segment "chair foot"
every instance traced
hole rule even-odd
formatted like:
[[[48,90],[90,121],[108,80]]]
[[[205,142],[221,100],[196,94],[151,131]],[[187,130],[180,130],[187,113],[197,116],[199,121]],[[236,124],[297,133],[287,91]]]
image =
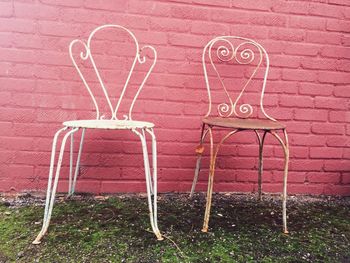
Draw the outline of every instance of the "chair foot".
[[[160,241],[164,240],[164,239],[161,234],[159,230],[158,232],[154,234],[156,235],[158,241]]]
[[[37,240],[34,240],[32,243],[32,244],[37,245],[41,244],[41,241]]]
[[[32,244],[37,245],[41,243],[41,240],[45,234],[45,233],[40,232],[36,238],[32,243]]]
[[[284,230],[283,233],[287,235],[288,233],[289,235],[289,231],[288,230]]]

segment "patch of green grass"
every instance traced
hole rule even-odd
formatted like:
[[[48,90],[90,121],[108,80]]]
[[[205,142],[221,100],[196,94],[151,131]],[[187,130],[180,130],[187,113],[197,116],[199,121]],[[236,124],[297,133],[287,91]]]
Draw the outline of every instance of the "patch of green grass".
[[[43,208],[33,205],[21,206],[0,204],[0,262],[258,262],[350,262],[350,213],[349,202],[299,202],[296,198],[288,203],[289,227],[290,235],[282,234],[280,201],[267,197],[265,201],[259,202],[251,198],[236,198],[238,196],[214,195],[209,233],[201,233],[205,202],[204,195],[197,195],[192,201],[183,195],[162,195],[159,201],[159,227],[166,238],[162,241],[157,241],[150,228],[146,198],[136,197],[115,197],[102,201],[97,201],[92,199],[76,200],[66,200],[55,205],[49,230],[40,245],[30,244],[41,228]]]

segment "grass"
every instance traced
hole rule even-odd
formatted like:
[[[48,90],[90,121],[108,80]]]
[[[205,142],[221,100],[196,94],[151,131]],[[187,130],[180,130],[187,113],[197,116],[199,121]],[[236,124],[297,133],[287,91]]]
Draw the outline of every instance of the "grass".
[[[0,206],[0,262],[350,262],[350,213],[349,200],[306,199],[302,197],[293,197],[288,203],[289,227],[290,235],[282,234],[280,200],[266,195],[263,202],[258,202],[253,196],[231,195],[214,195],[210,226],[210,232],[202,234],[201,229],[205,203],[204,195],[198,195],[191,201],[184,195],[169,194],[159,196],[159,225],[161,230],[170,240],[157,241],[150,229],[146,199],[139,196],[117,196],[99,200],[89,197],[58,201],[55,206],[49,231],[39,246],[30,244],[40,229],[43,211],[43,207],[37,205],[38,201],[31,197],[21,198],[21,204],[4,199]]]

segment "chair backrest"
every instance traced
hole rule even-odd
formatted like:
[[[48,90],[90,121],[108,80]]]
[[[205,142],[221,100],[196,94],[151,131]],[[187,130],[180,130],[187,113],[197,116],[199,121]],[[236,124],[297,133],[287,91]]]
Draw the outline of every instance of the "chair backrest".
[[[132,120],[132,113],[134,106],[139,94],[155,65],[157,58],[156,50],[152,46],[146,45],[140,48],[138,41],[133,33],[123,26],[114,24],[106,24],[98,27],[91,32],[86,42],[77,38],[71,42],[69,48],[70,57],[79,75],[90,95],[96,110],[96,119],[104,119],[105,117],[104,113],[106,113],[111,116],[110,119],[115,120],[121,119],[126,120]],[[91,44],[94,37],[97,32],[106,30],[107,29],[113,29],[125,35],[126,34],[134,47],[134,54],[132,57],[132,61],[130,69],[127,74],[126,80],[123,83],[120,94],[116,101],[116,105],[113,105],[111,96],[106,87],[106,83],[103,78],[100,69],[98,69],[93,55],[91,49]],[[144,64],[148,60],[145,54],[147,48],[152,52],[152,61],[148,69],[139,82],[138,86],[133,94],[134,94],[128,103],[128,112],[121,117],[118,117],[122,101],[125,100],[126,92],[133,76],[134,69],[137,64]],[[82,71],[82,67],[73,55],[73,48],[78,44],[82,45],[83,49],[80,53],[80,57],[81,61],[87,61],[90,63],[98,83],[97,87],[93,88],[89,81],[90,76]],[[104,97],[104,101],[106,105],[101,105],[103,100],[98,100],[97,97],[98,92]],[[106,112],[101,112],[102,108],[107,108]],[[122,40],[118,40],[123,44],[125,45]],[[123,51],[123,47],[119,50]],[[99,91],[95,88],[101,89]]]
[[[219,36],[208,42],[203,51],[202,60],[205,80],[209,98],[209,108],[206,116],[218,115],[221,117],[229,117],[248,118],[253,116],[254,109],[252,105],[243,101],[243,95],[250,96],[247,93],[248,86],[252,86],[253,77],[257,77],[259,70],[263,71],[262,82],[261,92],[259,92],[259,102],[256,103],[265,117],[271,120],[276,121],[265,112],[263,104],[264,94],[269,67],[269,59],[266,50],[259,44],[253,40],[246,38],[235,36]],[[221,63],[225,63],[228,68],[234,69],[239,65],[245,65],[250,67],[250,71],[244,73],[243,86],[233,87],[238,85],[234,80],[231,84],[231,90],[227,88],[227,82],[225,85],[225,77],[230,78],[229,75],[235,71],[226,72],[223,68],[219,68]],[[220,100],[214,102],[218,104],[216,108],[212,106],[214,104],[213,93],[213,87],[223,92],[224,102]],[[210,80],[209,70],[213,71],[213,76],[219,84],[211,87],[210,83],[215,81]],[[223,77],[224,73],[227,76]],[[222,75],[220,72],[224,72]]]

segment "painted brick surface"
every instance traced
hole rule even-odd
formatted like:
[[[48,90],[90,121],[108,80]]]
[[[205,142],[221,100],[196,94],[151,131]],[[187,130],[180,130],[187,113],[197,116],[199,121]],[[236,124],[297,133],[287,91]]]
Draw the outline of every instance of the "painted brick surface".
[[[221,34],[229,34],[252,38],[260,42],[270,54],[271,66],[266,93],[267,112],[288,126],[291,151],[289,186],[289,193],[344,195],[350,195],[350,139],[350,111],[350,1],[328,0],[302,1],[265,0],[247,1],[230,0],[216,1],[188,0],[161,1],[135,0],[124,1],[62,0],[0,0],[0,192],[19,192],[29,190],[44,190],[46,186],[52,137],[63,121],[78,118],[93,117],[92,104],[70,61],[68,54],[68,43],[75,38],[85,38],[98,24],[113,23],[124,25],[134,32],[142,44],[151,44],[157,49],[159,60],[140,97],[140,102],[135,110],[135,116],[155,123],[158,142],[159,191],[189,191],[195,164],[195,148],[198,142],[202,116],[207,112],[207,96],[200,62],[202,49],[209,39]],[[88,130],[82,158],[77,190],[97,193],[108,192],[132,192],[145,191],[141,146],[137,138],[131,132],[95,131]],[[248,192],[257,190],[257,161],[258,147],[252,133],[236,134],[223,149],[219,157],[214,190]],[[276,141],[267,137],[263,190],[270,192],[281,192],[283,155]],[[103,66],[108,67],[120,62],[120,56],[129,52],[125,45],[115,50],[104,50],[101,43],[101,51],[111,59]],[[208,173],[208,149],[206,149],[198,186],[199,190],[205,190]],[[65,191],[67,187],[68,159],[66,154],[62,168],[60,190]],[[122,64],[122,71],[128,68]]]

